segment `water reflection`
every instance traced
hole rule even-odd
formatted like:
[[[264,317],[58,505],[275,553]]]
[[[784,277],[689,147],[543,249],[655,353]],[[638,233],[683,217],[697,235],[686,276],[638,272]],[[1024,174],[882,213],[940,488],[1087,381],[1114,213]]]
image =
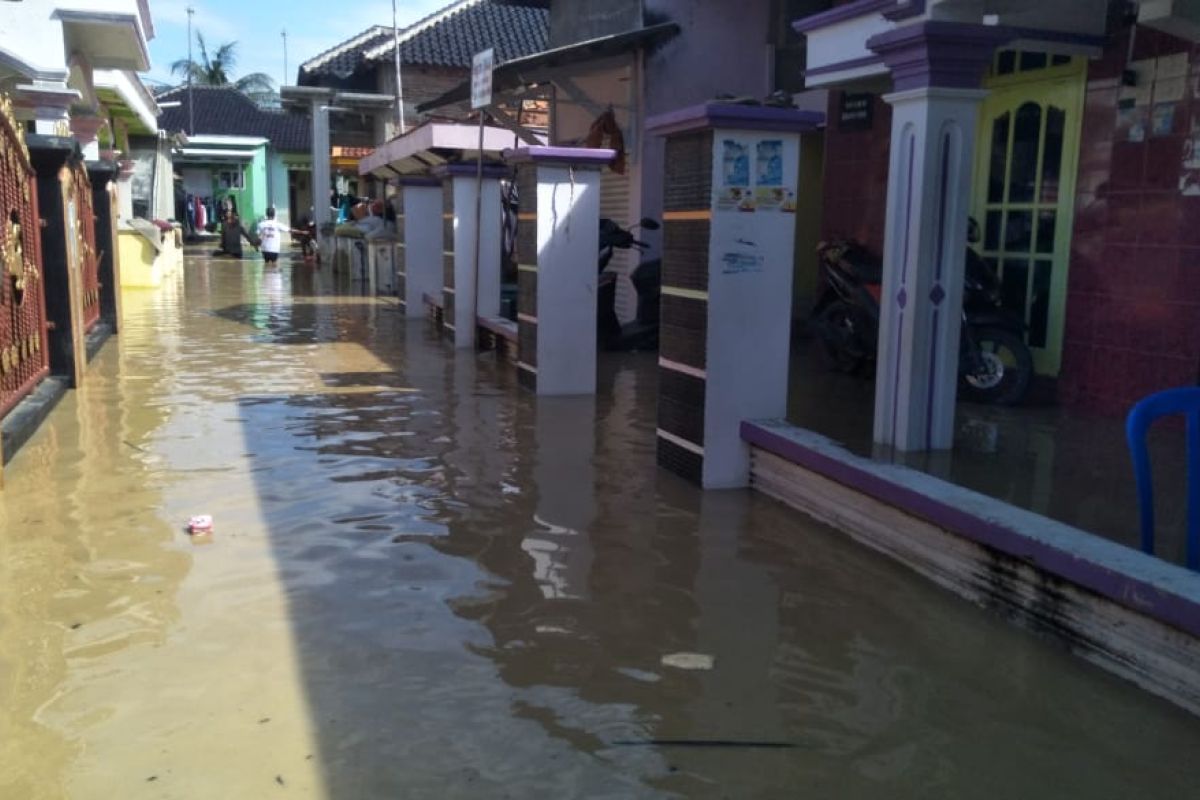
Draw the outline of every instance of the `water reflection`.
[[[539,399],[518,390],[509,366],[452,352],[422,320],[405,320],[390,302],[348,296],[327,271],[192,259],[184,282],[136,305],[119,347],[105,350],[89,390],[74,395],[19,457],[0,505],[0,796],[7,797],[429,797],[674,797],[1183,796],[1192,788],[1186,755],[1200,743],[1194,720],[971,607],[770,501],[742,492],[702,493],[654,467],[655,361],[649,356],[603,358],[596,399]],[[218,529],[201,548],[177,529],[188,515],[212,512]]]

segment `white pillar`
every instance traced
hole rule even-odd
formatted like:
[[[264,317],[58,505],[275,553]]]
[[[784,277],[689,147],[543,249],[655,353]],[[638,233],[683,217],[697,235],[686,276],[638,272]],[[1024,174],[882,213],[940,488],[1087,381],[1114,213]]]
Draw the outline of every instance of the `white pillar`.
[[[978,107],[984,93],[980,90],[920,88],[885,96],[893,108],[892,137],[885,236],[874,428],[875,443],[901,451],[949,449],[953,442],[966,233]]]
[[[447,298],[447,306],[453,312],[447,315],[446,324],[453,330],[455,347],[461,349],[473,348],[476,342],[477,317],[499,317],[501,226],[499,179],[506,171],[493,165],[485,165],[481,188],[482,196],[481,215],[477,225],[477,166],[469,164],[453,164],[442,168],[439,173],[451,182],[453,202],[452,273],[442,288],[444,293],[453,295],[452,303]],[[479,263],[476,269],[476,243],[477,229],[479,233],[478,249]]]
[[[400,297],[405,306],[405,314],[414,318],[423,314],[424,296],[439,297],[442,289],[442,218],[443,190],[438,179],[404,178],[403,182],[403,256],[400,263],[401,291]]]
[[[749,450],[739,434],[742,421],[785,416],[787,408],[796,210],[802,132],[816,129],[824,115],[795,110],[711,104],[663,115],[647,123],[648,130],[667,136],[666,162],[674,173],[665,188],[664,235],[659,364],[658,460],[661,465],[709,488],[742,487],[749,483]],[[698,242],[704,247],[705,259],[699,264],[694,254]]]
[[[313,218],[319,230],[322,225],[330,221],[330,151],[329,106],[324,102],[315,99],[312,104],[312,182]]]
[[[875,402],[874,441],[882,450],[913,451],[949,449],[953,442],[965,249],[978,110],[985,93],[977,87],[996,45],[1010,34],[1005,30],[961,23],[925,22],[876,36],[867,43],[890,66],[895,92],[884,98],[893,106]]]
[[[520,240],[532,241],[534,252],[520,252],[518,322],[521,329],[519,359],[522,383],[540,395],[592,395],[596,393],[597,309],[598,274],[597,269],[600,204],[600,170],[616,156],[612,150],[534,146],[516,149],[504,155],[522,171],[519,183],[526,188],[521,194]],[[536,226],[532,236],[527,235],[529,225]],[[535,196],[524,196],[532,187]]]

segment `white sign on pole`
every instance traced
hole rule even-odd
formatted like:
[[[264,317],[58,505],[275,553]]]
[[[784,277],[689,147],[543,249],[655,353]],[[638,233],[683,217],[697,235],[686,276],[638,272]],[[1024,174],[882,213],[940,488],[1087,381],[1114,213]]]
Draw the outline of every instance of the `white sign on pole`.
[[[494,49],[490,48],[475,55],[473,59],[472,74],[472,93],[471,104],[473,109],[484,108],[492,103],[492,77],[494,66]]]

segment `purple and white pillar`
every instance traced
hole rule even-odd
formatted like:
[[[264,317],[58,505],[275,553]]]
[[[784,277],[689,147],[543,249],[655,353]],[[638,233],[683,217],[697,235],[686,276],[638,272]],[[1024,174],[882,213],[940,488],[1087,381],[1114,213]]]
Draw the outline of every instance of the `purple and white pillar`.
[[[891,68],[894,91],[884,98],[893,108],[875,403],[874,440],[878,447],[902,452],[949,449],[953,441],[966,239],[978,111],[985,93],[978,85],[998,43],[1006,38],[1004,29],[952,22],[923,22],[875,36],[867,43]]]
[[[397,247],[397,293],[406,315],[412,317],[422,316],[425,295],[436,298],[440,297],[442,290],[443,229],[442,220],[443,194],[441,180],[428,176],[406,176],[399,179],[402,204],[397,222],[400,243]]]

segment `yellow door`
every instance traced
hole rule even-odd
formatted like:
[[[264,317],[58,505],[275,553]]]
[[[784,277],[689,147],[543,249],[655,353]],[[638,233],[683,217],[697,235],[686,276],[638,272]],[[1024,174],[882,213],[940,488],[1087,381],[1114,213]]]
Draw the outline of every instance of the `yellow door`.
[[[1000,274],[1005,307],[1020,316],[1027,325],[1026,337],[1039,374],[1057,376],[1061,363],[1063,328],[1086,63],[1083,59],[1037,53],[1000,52],[985,85],[990,91],[981,108],[973,212],[983,231],[980,253]]]

